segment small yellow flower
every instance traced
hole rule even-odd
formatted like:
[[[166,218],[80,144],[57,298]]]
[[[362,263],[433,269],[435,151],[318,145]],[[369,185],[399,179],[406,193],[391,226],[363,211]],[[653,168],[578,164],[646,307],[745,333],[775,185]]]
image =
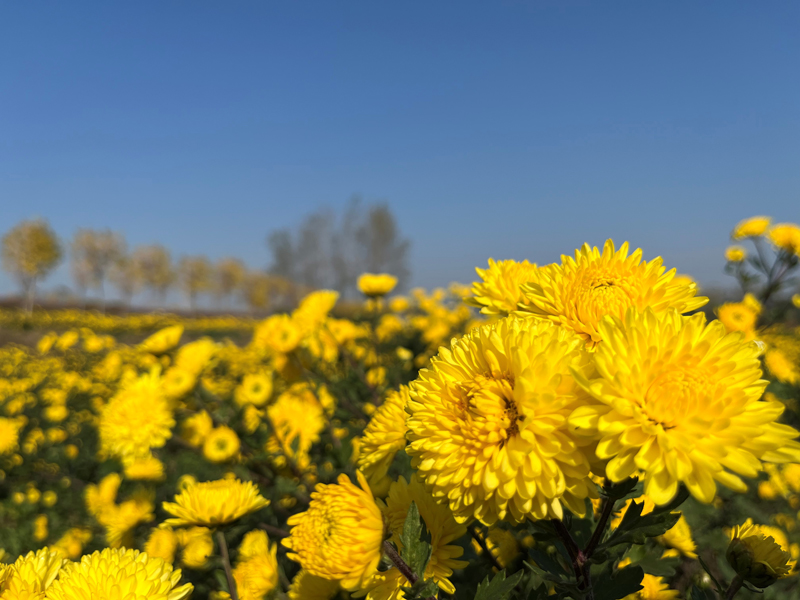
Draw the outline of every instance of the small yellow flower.
[[[741,246],[731,246],[726,249],[725,254],[725,259],[729,262],[741,262],[747,257],[747,253],[745,248]]]
[[[166,397],[171,400],[178,400],[182,398],[192,391],[196,385],[197,381],[196,375],[191,371],[175,366],[166,371],[162,380],[162,389]]]
[[[661,577],[645,574],[641,583],[642,589],[632,594],[625,596],[623,600],[677,600],[681,597],[678,591],[670,589],[665,581]]]
[[[172,566],[158,558],[151,558],[145,553],[124,549],[107,549],[82,557],[81,561],[63,572],[47,591],[48,600],[84,600],[88,598],[130,598],[146,596],[150,600],[182,600],[191,594],[193,586],[188,583],[178,587],[181,575],[181,570],[173,570]]]
[[[240,448],[240,441],[236,433],[230,428],[224,425],[221,425],[210,432],[203,445],[203,454],[206,459],[215,463],[219,463],[227,461],[238,455]]]
[[[800,227],[792,223],[780,223],[771,227],[767,234],[772,244],[776,247],[787,252],[800,255]]]
[[[134,480],[161,481],[164,477],[164,464],[157,458],[151,454],[143,457],[137,457],[127,460],[123,459],[124,470],[124,474],[127,479]]]
[[[174,562],[175,555],[178,544],[178,538],[174,531],[168,527],[162,527],[153,529],[144,546],[144,550],[150,557],[159,558],[170,564]]]
[[[244,377],[241,384],[236,389],[234,393],[234,399],[241,407],[250,404],[260,407],[266,404],[272,394],[273,386],[273,382],[271,373],[265,372],[249,374]]]
[[[0,417],[0,455],[10,454],[18,449],[19,437],[19,432],[25,423],[24,419],[12,419]]]
[[[257,530],[249,532],[245,535],[239,548],[239,553],[236,566],[232,571],[240,600],[261,600],[278,586],[277,545],[269,543],[266,532]]]
[[[47,515],[41,514],[34,519],[34,531],[33,536],[35,540],[39,542],[43,541],[47,538],[49,534],[48,523],[48,519]]]
[[[764,357],[764,363],[770,373],[781,382],[796,385],[800,382],[800,365],[795,364],[787,358],[787,356],[779,348],[769,348]]]
[[[144,340],[139,346],[140,349],[155,355],[163,354],[178,346],[179,342],[184,330],[184,325],[173,325],[165,328],[153,334]]]
[[[210,529],[205,527],[193,527],[186,529],[179,530],[178,536],[179,542],[183,548],[181,555],[181,560],[182,564],[189,568],[196,569],[204,569],[208,564],[208,560],[214,553],[214,543]]]
[[[391,292],[397,284],[398,280],[395,276],[388,274],[377,274],[365,273],[360,275],[357,281],[358,289],[365,295],[371,298],[382,297]]]
[[[355,486],[344,473],[338,477],[338,484],[329,485],[319,484],[313,494],[308,510],[290,517],[286,523],[292,527],[290,537],[283,539],[281,543],[291,551],[286,555],[301,565],[303,569],[312,575],[339,581],[344,589],[351,590],[359,589],[376,571],[381,558],[384,527],[382,515],[363,476],[357,471],[360,488]]]
[[[758,587],[764,588],[789,575],[791,571],[791,556],[774,538],[771,531],[765,531],[763,526],[754,525],[752,519],[748,519],[744,524],[734,527],[731,533],[731,541],[726,552],[727,561],[743,579]]]
[[[182,526],[199,525],[213,527],[234,521],[245,515],[259,510],[268,505],[269,501],[262,497],[253,482],[243,482],[236,479],[223,479],[214,481],[198,483],[189,483],[175,498],[175,503],[163,502],[164,510],[175,517],[165,521],[167,525]]]
[[[718,319],[724,324],[728,332],[740,332],[744,333],[747,340],[751,340],[755,338],[755,327],[758,319],[758,315],[751,306],[742,302],[740,303],[727,303],[720,306],[716,310]]]
[[[751,237],[757,237],[762,235],[765,233],[771,222],[771,218],[763,216],[756,216],[744,220],[738,223],[731,234],[731,238],[736,240]]]
[[[197,447],[202,446],[208,436],[214,428],[213,421],[211,417],[207,411],[203,410],[187,418],[181,425],[181,436],[191,445]]]

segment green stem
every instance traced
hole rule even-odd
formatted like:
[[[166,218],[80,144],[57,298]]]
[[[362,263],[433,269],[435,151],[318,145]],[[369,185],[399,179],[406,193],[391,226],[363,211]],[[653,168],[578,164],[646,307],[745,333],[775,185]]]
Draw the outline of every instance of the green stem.
[[[728,589],[725,594],[725,600],[729,600],[732,599],[743,585],[743,580],[741,576],[737,574],[732,581]]]
[[[228,549],[224,534],[221,530],[217,530],[216,535],[222,557],[223,566],[228,584],[231,600],[239,600],[235,580],[233,576],[230,562]]]

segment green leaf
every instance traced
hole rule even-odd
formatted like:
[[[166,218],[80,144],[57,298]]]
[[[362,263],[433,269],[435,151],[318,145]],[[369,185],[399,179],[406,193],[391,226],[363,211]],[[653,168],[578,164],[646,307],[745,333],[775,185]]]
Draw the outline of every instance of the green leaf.
[[[437,596],[439,589],[437,583],[432,578],[424,581],[420,579],[412,586],[403,588],[406,600],[421,600]]]
[[[715,596],[712,594],[710,590],[705,590],[695,586],[692,586],[686,595],[687,600],[716,600]]]
[[[624,480],[618,483],[613,483],[607,480],[604,484],[602,490],[602,494],[607,498],[611,500],[621,500],[635,491],[639,483],[638,478],[632,477]]]
[[[608,549],[619,545],[644,544],[647,539],[660,536],[673,527],[680,518],[680,513],[672,512],[683,503],[688,496],[688,492],[685,487],[681,487],[680,491],[670,503],[664,506],[657,507],[650,513],[643,516],[644,502],[631,502],[618,526],[605,541],[597,547],[601,550]]]
[[[595,600],[619,600],[642,589],[641,583],[644,577],[644,572],[642,568],[637,566],[631,566],[607,574],[593,582],[592,588],[593,588]]]
[[[701,556],[698,555],[698,560],[701,566],[706,573],[714,584],[717,591],[721,596],[725,589],[716,578],[713,574],[708,566]]]
[[[414,573],[421,579],[424,575],[425,570],[431,554],[431,545],[423,539],[424,526],[421,519],[416,503],[412,502],[406,517],[402,533],[400,539],[402,546],[401,558],[405,561]]]
[[[506,578],[504,569],[495,575],[490,582],[488,575],[478,587],[474,600],[503,600],[512,592],[523,576],[523,571],[519,571],[507,578]]]

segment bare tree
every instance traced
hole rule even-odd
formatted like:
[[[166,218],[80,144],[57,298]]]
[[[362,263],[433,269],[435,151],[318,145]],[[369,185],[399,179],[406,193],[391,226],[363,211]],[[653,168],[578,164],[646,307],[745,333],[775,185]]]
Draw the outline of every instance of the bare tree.
[[[136,249],[133,256],[134,267],[137,271],[144,286],[151,290],[162,306],[165,302],[167,293],[175,280],[175,275],[172,265],[170,253],[165,247],[159,244],[154,244],[147,246],[141,246]]]
[[[271,278],[268,274],[255,271],[246,275],[242,289],[242,295],[245,302],[253,313],[264,313],[269,306],[273,287]]]
[[[223,299],[230,300],[231,296],[236,293],[240,289],[244,282],[246,274],[246,268],[244,264],[241,260],[234,258],[223,258],[215,265],[214,282],[214,291],[219,305]]]
[[[126,307],[130,308],[132,298],[140,289],[142,285],[141,273],[130,255],[123,253],[114,262],[110,267],[109,272],[109,278],[120,294]]]
[[[310,288],[332,287],[345,297],[357,294],[356,279],[363,272],[387,272],[397,276],[401,285],[407,280],[409,273],[407,264],[409,241],[402,236],[395,218],[387,203],[365,207],[357,196],[348,203],[340,219],[329,209],[321,209],[307,216],[294,235],[290,229],[283,229],[273,232],[267,239],[273,258],[270,273],[288,280],[301,287]]]
[[[41,219],[20,222],[2,238],[2,262],[3,268],[14,276],[20,284],[25,300],[27,311],[32,311],[35,298],[37,282],[45,278],[60,262],[62,258],[62,247],[56,235],[47,222]]]
[[[197,296],[201,293],[211,290],[212,286],[212,275],[213,271],[210,261],[204,256],[186,256],[181,258],[178,268],[178,280],[189,301],[190,308],[193,312],[196,308]]]
[[[88,229],[79,229],[76,233],[71,244],[71,262],[73,278],[83,297],[87,287],[97,289],[100,295],[103,309],[105,308],[105,283],[110,267],[125,253],[125,242],[122,235],[109,230],[99,231]]]

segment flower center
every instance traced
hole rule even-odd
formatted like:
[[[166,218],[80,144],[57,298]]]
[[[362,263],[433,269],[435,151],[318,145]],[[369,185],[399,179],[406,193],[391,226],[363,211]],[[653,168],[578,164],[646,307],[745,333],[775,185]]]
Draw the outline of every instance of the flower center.
[[[509,374],[487,374],[478,376],[473,380],[459,384],[463,400],[462,408],[475,420],[482,423],[484,428],[499,433],[501,447],[506,439],[519,433],[519,422],[526,418],[520,413],[513,396],[514,383],[513,376]]]
[[[706,374],[695,369],[687,368],[678,368],[660,373],[649,387],[645,395],[643,406],[644,411],[650,420],[660,424],[666,429],[672,428],[685,419],[702,413],[710,390],[711,382]]]

